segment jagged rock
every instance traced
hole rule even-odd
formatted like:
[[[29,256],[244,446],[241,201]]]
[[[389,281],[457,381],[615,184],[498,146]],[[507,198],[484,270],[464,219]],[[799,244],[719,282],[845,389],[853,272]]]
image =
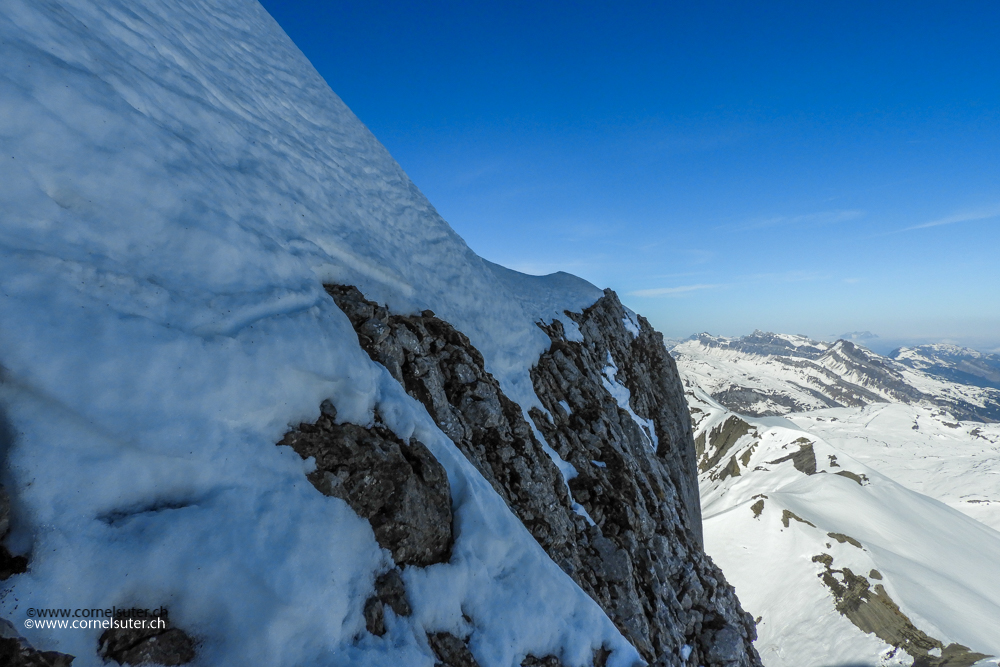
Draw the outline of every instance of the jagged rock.
[[[152,624],[145,618],[147,627],[140,628],[114,628],[106,630],[100,637],[98,654],[106,660],[111,659],[122,665],[162,665],[169,666],[186,664],[195,658],[195,641],[181,629],[171,627],[167,615],[154,617]],[[154,622],[158,620],[163,621],[162,624]],[[165,627],[148,627],[150,625]]]
[[[722,424],[712,429],[708,436],[703,432],[695,439],[695,447],[696,455],[701,458],[698,468],[700,472],[705,472],[716,466],[744,435],[755,433],[757,429],[735,415],[731,415]]]
[[[723,664],[738,661],[744,652],[743,639],[736,629],[731,626],[727,626],[714,633],[708,653],[708,658],[710,662]]]
[[[428,634],[428,642],[439,661],[434,667],[480,667],[464,641],[447,632]]]
[[[770,464],[779,464],[786,461],[792,461],[794,467],[801,472],[807,475],[811,475],[816,474],[817,466],[816,459],[812,443],[805,438],[798,438],[794,444],[799,444],[799,450],[789,455],[767,462]]]
[[[73,656],[52,651],[38,651],[33,648],[24,639],[16,637],[0,637],[0,664],[4,667],[69,667],[75,659]]]
[[[23,573],[27,571],[28,560],[26,556],[12,554],[4,544],[0,543],[0,580],[5,580],[13,575]],[[10,502],[4,487],[0,484],[0,541],[5,538],[10,528]],[[4,428],[0,424],[0,429]]]
[[[5,580],[14,575],[23,573],[27,571],[28,561],[27,557],[19,555],[14,555],[4,546],[0,544],[0,580]]]
[[[564,667],[563,663],[555,656],[550,655],[539,658],[534,656],[528,655],[521,663],[521,667]]]
[[[406,596],[405,588],[399,569],[392,569],[379,577],[375,584],[375,595],[367,600],[364,609],[367,630],[377,636],[385,635],[384,614],[384,606],[389,606],[398,616],[409,616],[412,612],[409,602]]]
[[[529,655],[521,663],[521,667],[564,667],[564,665],[558,657],[551,655],[540,657]],[[602,647],[595,651],[591,663],[592,667],[605,667],[607,660],[610,655],[610,651]]]
[[[703,628],[730,629],[740,640],[739,664],[760,664],[752,643],[757,634],[752,619],[740,609],[735,593],[702,550],[694,443],[677,368],[663,346],[662,339],[641,316],[636,337],[625,324],[627,315],[614,293],[607,289],[605,296],[582,314],[568,313],[583,334],[583,342],[568,341],[560,321],[545,327],[553,342],[531,373],[536,391],[552,418],[539,411],[532,412],[536,425],[559,455],[573,464],[579,474],[569,483],[575,498],[595,520],[602,539],[593,541],[606,562],[622,561],[589,591],[650,663],[683,664],[678,652],[685,643],[692,648],[691,660],[706,665],[725,664],[710,653],[715,637],[702,632]],[[620,405],[608,388],[617,382],[628,390],[628,405]],[[646,434],[643,423],[653,422],[656,433]]]
[[[400,570],[392,569],[379,577],[376,581],[376,595],[383,603],[387,605],[399,616],[409,616],[412,612],[406,593]]]
[[[382,601],[377,597],[373,596],[366,601],[363,611],[366,628],[371,634],[378,636],[383,636],[386,631],[384,620],[384,609]]]
[[[5,619],[0,618],[0,667],[65,667],[72,663],[74,656],[50,651],[38,651],[19,635],[11,623]],[[15,556],[0,542],[0,580],[5,580],[14,575],[27,572],[28,559],[24,556]],[[5,538],[10,528],[10,502],[4,487],[0,484],[0,541]],[[0,421],[0,449],[6,448],[6,443],[2,441],[4,437],[4,424]]]
[[[413,397],[422,402],[439,427],[446,433],[518,516],[535,538],[558,563],[570,560],[574,535],[585,526],[584,520],[570,511],[571,503],[564,484],[552,482],[561,478],[560,472],[535,438],[518,405],[504,395],[495,379],[484,370],[483,358],[464,335],[428,311],[418,316],[390,315],[385,308],[369,301],[354,287],[327,285],[326,289],[349,318],[357,331],[360,343],[373,360],[385,366]]]
[[[572,499],[560,471],[533,434],[519,407],[505,396],[496,380],[485,370],[482,357],[465,336],[429,312],[402,317],[366,299],[355,287],[327,285],[327,290],[352,322],[362,347],[426,407],[430,415],[488,481],[546,551],[603,609],[649,663],[682,666],[681,646],[691,646],[690,662],[707,666],[761,664],[752,643],[757,634],[751,617],[741,610],[733,590],[702,550],[700,509],[691,426],[677,370],[660,337],[642,317],[638,336],[629,332],[623,307],[611,290],[585,313],[566,313],[581,328],[583,343],[568,341],[559,320],[543,327],[553,341],[532,372],[534,388],[549,414],[533,410],[534,424],[560,456],[574,465],[579,474],[569,482]],[[609,388],[613,378],[630,393],[627,409],[619,405]],[[733,636],[739,639],[740,654],[735,661],[718,657],[729,654]],[[585,507],[594,525],[574,511],[573,500]]]
[[[321,493],[343,499],[362,517],[370,521],[378,543],[390,551],[397,564],[427,565],[449,560],[452,542],[452,520],[450,488],[445,470],[422,443],[412,438],[406,444],[388,429],[377,425],[368,428],[335,422],[336,412],[331,403],[324,402],[322,415],[315,424],[303,424],[287,434],[279,444],[291,446],[302,458],[315,457],[317,469],[307,477]]]

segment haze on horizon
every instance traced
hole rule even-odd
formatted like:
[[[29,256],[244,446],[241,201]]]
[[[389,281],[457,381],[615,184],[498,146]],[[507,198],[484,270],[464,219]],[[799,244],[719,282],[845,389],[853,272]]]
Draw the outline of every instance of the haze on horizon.
[[[383,143],[448,222],[480,256],[529,274],[568,271],[613,290],[670,338],[701,331],[737,336],[758,329],[823,337],[868,329],[889,342],[949,341],[989,350],[1000,348],[1000,55],[1000,6],[993,3],[618,3],[432,3],[262,0],[267,9],[346,103]]]

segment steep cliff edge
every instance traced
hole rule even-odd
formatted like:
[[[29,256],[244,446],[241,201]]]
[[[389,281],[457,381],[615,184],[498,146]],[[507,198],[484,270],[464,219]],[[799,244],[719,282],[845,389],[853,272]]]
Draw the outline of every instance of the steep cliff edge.
[[[760,663],[751,643],[756,636],[752,618],[741,610],[732,588],[702,551],[700,513],[691,426],[677,370],[661,339],[644,318],[627,313],[611,290],[583,313],[564,313],[578,326],[577,340],[568,340],[562,321],[540,324],[553,342],[532,370],[532,381],[545,409],[532,408],[531,417],[548,448],[533,433],[519,406],[509,399],[484,367],[482,356],[461,333],[429,311],[414,316],[396,315],[367,299],[353,286],[327,285],[327,290],[350,319],[363,348],[417,399],[506,503],[555,562],[599,604],[650,664],[755,665]],[[296,442],[316,427],[303,425],[284,442]],[[344,480],[360,472],[341,464]]]

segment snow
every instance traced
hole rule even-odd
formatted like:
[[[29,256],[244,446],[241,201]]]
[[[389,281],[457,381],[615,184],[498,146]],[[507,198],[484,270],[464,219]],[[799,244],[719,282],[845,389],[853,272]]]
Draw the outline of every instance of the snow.
[[[872,382],[857,370],[854,363],[845,361],[842,351],[842,342],[831,344],[810,340],[801,336],[779,335],[774,336],[797,347],[809,346],[823,352],[818,358],[810,359],[780,355],[756,354],[735,349],[711,346],[698,339],[685,341],[673,347],[670,352],[685,367],[686,375],[712,396],[732,388],[750,388],[764,395],[786,399],[782,401],[762,400],[751,406],[754,412],[785,413],[826,408],[830,399],[844,400],[829,389],[837,380],[845,380],[869,391],[886,403],[899,400],[878,384]],[[951,382],[925,373],[885,357],[878,357],[878,361],[897,375],[901,382],[922,393],[982,407],[995,403],[999,395],[997,390]],[[729,344],[739,339],[707,338]]]
[[[655,422],[651,419],[642,418],[633,411],[630,402],[630,390],[617,380],[618,367],[608,350],[606,360],[606,365],[603,370],[602,384],[615,400],[619,407],[627,412],[638,427],[653,451],[658,450],[658,440],[655,429]]]
[[[539,406],[527,371],[550,341],[534,322],[561,319],[569,335],[580,335],[563,312],[589,306],[602,292],[571,275],[523,276],[483,261],[447,226],[379,143],[341,102],[262,8],[249,0],[154,2],[150,0],[7,0],[0,15],[0,212],[0,407],[15,436],[6,485],[17,504],[11,547],[32,552],[31,570],[8,580],[0,614],[19,624],[27,607],[169,606],[172,622],[198,636],[200,665],[432,665],[423,632],[446,630],[467,637],[481,665],[518,665],[526,653],[557,654],[566,665],[583,666],[601,643],[614,650],[609,665],[627,665],[638,657],[602,611],[550,560],[489,486],[401,387],[360,349],[350,323],[321,288],[324,281],[352,284],[397,312],[433,311],[468,335],[507,394],[525,409]],[[363,631],[362,605],[389,561],[368,527],[342,501],[320,495],[304,478],[309,465],[276,443],[292,424],[316,420],[323,399],[331,399],[343,420],[368,425],[377,417],[403,438],[414,435],[428,446],[449,472],[456,520],[454,555],[450,563],[405,571],[414,616],[388,619],[389,634],[353,641]],[[31,642],[75,655],[79,667],[102,664],[94,652],[99,632],[20,629]]]
[[[637,316],[635,312],[625,307],[625,315],[623,318],[623,324],[627,331],[635,338],[639,337],[640,329]]]
[[[859,409],[829,409],[786,416],[796,426],[821,437],[839,450],[892,478],[908,488],[934,498],[996,530],[1000,530],[1000,425],[953,421],[950,415],[929,407],[894,404],[878,404]]]
[[[832,594],[818,577],[824,569],[812,556],[831,554],[835,570],[847,567],[861,576],[878,569],[888,595],[921,631],[946,643],[957,642],[985,654],[1000,655],[996,629],[1000,624],[1000,572],[995,565],[1000,546],[998,489],[1000,429],[996,424],[953,422],[949,414],[926,406],[876,404],[861,408],[836,408],[759,419],[740,416],[754,429],[741,438],[718,466],[701,474],[701,487],[706,549],[734,586],[745,609],[760,619],[757,645],[766,667],[819,667],[832,664],[909,665],[913,659],[859,629],[835,609]],[[688,373],[685,357],[679,361],[697,434],[710,432],[734,414],[714,401],[696,382],[706,366],[697,363],[698,375]],[[806,476],[790,461],[774,462],[798,450],[803,438],[813,446],[818,473]],[[717,471],[728,464],[732,455],[740,462],[740,474],[720,480]],[[836,540],[829,533],[845,534],[862,546]],[[862,484],[836,473],[846,471],[858,476]],[[759,517],[751,506],[763,501]],[[728,369],[721,364],[714,371],[722,375]],[[996,658],[982,663],[996,665]]]

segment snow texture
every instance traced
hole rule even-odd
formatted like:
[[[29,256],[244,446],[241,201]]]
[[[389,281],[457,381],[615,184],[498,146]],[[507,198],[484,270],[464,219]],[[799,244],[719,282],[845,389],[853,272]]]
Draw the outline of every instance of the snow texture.
[[[16,502],[11,548],[31,553],[30,572],[8,579],[0,613],[20,627],[27,607],[169,607],[171,621],[200,640],[198,665],[433,665],[424,631],[448,631],[465,638],[482,666],[518,665],[526,653],[558,655],[567,666],[583,666],[601,644],[614,650],[609,665],[630,665],[638,656],[602,612],[548,557],[416,401],[360,349],[352,326],[322,289],[322,282],[350,284],[399,313],[432,310],[471,338],[507,394],[525,409],[538,405],[527,371],[550,341],[533,323],[560,318],[573,336],[566,309],[580,311],[602,295],[595,287],[565,274],[524,276],[483,261],[449,228],[378,142],[336,96],[263,9],[252,0],[101,0],[3,0],[0,11],[0,355],[0,408],[15,434],[5,484]],[[454,555],[450,562],[404,573],[414,612],[410,618],[388,617],[389,633],[381,638],[363,634],[362,604],[389,563],[368,526],[339,499],[322,496],[304,478],[310,464],[277,443],[292,424],[316,420],[322,400],[332,399],[340,419],[367,426],[378,417],[401,438],[418,437],[448,470],[456,519]],[[78,667],[103,664],[95,652],[99,630],[21,630],[35,646],[76,655]]]
[[[863,576],[876,569],[887,594],[921,631],[947,644],[957,642],[985,654],[1000,656],[1000,570],[995,566],[1000,549],[997,477],[1000,472],[1000,431],[995,424],[956,422],[944,411],[920,405],[877,404],[859,408],[837,408],[765,418],[740,417],[751,429],[732,444],[719,464],[702,472],[701,487],[706,549],[735,587],[745,609],[759,620],[757,648],[766,667],[821,667],[833,664],[909,665],[913,661],[871,634],[863,633],[835,609],[833,595],[817,576],[824,570],[812,557],[828,553],[837,569],[846,567]],[[704,359],[693,363],[698,373],[688,373],[684,357],[679,363],[699,437],[705,437],[735,416],[696,384],[706,371]],[[806,473],[787,459],[806,442],[810,445],[817,470]],[[738,474],[720,475],[721,469],[738,464]],[[718,377],[729,370],[724,361],[712,371]],[[981,664],[997,665],[993,657]]]

